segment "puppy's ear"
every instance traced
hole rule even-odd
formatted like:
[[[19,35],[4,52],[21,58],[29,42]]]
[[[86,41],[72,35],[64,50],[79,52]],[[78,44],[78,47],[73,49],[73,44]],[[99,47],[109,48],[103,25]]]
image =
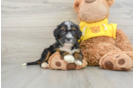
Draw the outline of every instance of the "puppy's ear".
[[[75,25],[75,27],[77,30],[77,39],[80,39],[81,38],[82,32],[81,33],[80,29],[78,25]]]
[[[59,35],[58,35],[60,27],[62,26],[58,25],[56,29],[54,30],[53,34],[56,40],[59,38]]]

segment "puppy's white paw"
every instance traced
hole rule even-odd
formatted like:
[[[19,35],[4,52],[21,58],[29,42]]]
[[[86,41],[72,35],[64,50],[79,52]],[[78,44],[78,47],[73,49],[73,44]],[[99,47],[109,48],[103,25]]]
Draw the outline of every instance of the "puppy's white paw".
[[[82,65],[82,62],[80,60],[76,60],[75,63],[77,65]]]
[[[47,69],[45,68],[49,68],[48,63],[45,62],[41,64],[41,67]]]
[[[24,66],[25,66],[28,64],[26,63],[21,64]]]
[[[64,55],[64,60],[68,63],[74,63],[75,61],[74,57],[71,55],[66,55],[65,57]]]

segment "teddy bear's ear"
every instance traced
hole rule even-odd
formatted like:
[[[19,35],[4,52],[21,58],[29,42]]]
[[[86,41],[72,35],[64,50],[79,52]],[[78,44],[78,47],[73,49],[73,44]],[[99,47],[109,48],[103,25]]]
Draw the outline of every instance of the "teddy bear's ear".
[[[76,13],[78,13],[80,8],[80,5],[83,0],[75,0],[73,7]]]
[[[114,3],[114,0],[106,0],[110,8]]]

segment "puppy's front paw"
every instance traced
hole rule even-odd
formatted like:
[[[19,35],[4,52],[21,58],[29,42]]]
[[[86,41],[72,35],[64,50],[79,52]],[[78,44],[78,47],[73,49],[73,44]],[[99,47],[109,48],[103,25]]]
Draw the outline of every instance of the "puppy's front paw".
[[[64,55],[64,60],[68,63],[74,63],[75,60],[73,56],[71,55],[66,55],[65,57]]]
[[[41,64],[41,67],[45,69],[48,68],[49,68],[48,63],[45,62]]]
[[[77,65],[82,65],[82,62],[80,60],[76,60],[75,63]]]

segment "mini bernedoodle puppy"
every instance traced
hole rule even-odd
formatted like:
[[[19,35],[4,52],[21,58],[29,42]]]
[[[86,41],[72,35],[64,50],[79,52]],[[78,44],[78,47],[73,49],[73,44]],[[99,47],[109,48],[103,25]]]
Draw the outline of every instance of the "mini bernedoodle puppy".
[[[22,65],[35,65],[39,64],[42,68],[45,68],[48,64],[48,60],[51,55],[57,51],[60,52],[61,55],[67,63],[75,63],[77,65],[82,65],[82,62],[83,56],[80,49],[78,41],[78,38],[79,40],[82,34],[79,28],[79,26],[70,21],[66,21],[64,22],[63,22],[59,25],[57,27],[54,31],[53,34],[54,32],[54,36],[56,40],[56,42],[48,48],[44,49],[43,53],[41,54],[41,58],[38,60],[34,62],[25,63]]]

